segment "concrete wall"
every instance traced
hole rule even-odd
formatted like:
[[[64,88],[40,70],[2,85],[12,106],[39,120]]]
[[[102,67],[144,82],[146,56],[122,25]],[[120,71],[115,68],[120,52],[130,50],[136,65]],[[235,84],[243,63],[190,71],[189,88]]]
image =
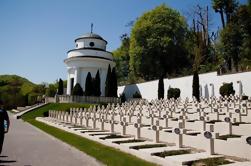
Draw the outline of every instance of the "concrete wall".
[[[241,81],[243,92],[243,94],[250,96],[251,96],[251,72],[247,72],[241,73],[218,76],[216,72],[210,72],[212,73],[200,74],[199,76],[201,91],[202,96],[206,97],[215,96],[220,96],[219,91],[220,86],[224,83],[228,83],[233,82],[234,89],[236,95],[239,95],[240,91],[240,84],[236,81]],[[155,99],[157,98],[158,94],[157,95],[158,87],[158,79],[153,81],[137,84],[133,84],[124,86],[120,86],[118,89],[118,94],[125,93],[126,97],[129,98],[137,91],[141,93],[142,97],[148,100]],[[165,93],[165,99],[167,95],[167,91],[169,87],[175,88],[179,88],[181,91],[181,98],[192,97],[192,83],[193,77],[192,75],[190,76],[183,77],[171,79],[164,79]]]

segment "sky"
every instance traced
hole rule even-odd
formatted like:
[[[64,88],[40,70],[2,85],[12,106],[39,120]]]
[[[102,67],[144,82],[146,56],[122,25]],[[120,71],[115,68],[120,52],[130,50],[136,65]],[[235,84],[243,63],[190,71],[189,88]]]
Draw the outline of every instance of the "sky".
[[[221,24],[219,15],[215,13],[211,7],[211,0],[0,0],[0,75],[7,74],[15,74],[26,78],[35,83],[41,83],[43,82],[52,83],[61,78],[65,80],[67,75],[66,66],[63,61],[67,56],[67,51],[75,48],[74,40],[81,35],[91,31],[91,23],[94,24],[93,32],[98,34],[108,41],[107,50],[112,51],[120,46],[120,36],[125,33],[130,34],[131,27],[126,26],[129,22],[134,20],[139,17],[144,13],[164,3],[168,6],[177,10],[183,15],[186,15],[195,5],[199,4],[202,6],[209,6],[209,13],[212,20],[211,25],[212,29],[217,29]],[[247,0],[240,0],[241,3],[246,3]]]

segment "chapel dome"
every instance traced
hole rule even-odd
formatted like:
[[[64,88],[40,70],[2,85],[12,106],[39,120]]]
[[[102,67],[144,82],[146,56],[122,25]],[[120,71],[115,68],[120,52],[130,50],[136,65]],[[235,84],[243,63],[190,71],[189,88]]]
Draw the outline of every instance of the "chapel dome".
[[[93,33],[87,33],[83,35],[78,38],[89,38],[102,39],[103,41],[103,39],[100,35]]]

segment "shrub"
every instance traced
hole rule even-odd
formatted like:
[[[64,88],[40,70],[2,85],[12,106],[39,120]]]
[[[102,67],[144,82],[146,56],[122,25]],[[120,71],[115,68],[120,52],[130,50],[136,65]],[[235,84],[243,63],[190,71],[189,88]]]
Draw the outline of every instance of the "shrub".
[[[77,96],[83,96],[84,94],[83,90],[79,83],[77,83],[74,87],[72,93],[72,95]]]
[[[168,89],[168,93],[167,97],[168,99],[172,98],[176,99],[180,97],[180,89],[178,88],[170,88]]]
[[[44,118],[45,117],[49,117],[49,113],[50,112],[46,111],[44,112],[43,113]]]
[[[142,98],[141,94],[137,91],[133,94],[133,98]]]
[[[242,100],[248,100],[248,96],[242,96]]]
[[[122,103],[123,103],[127,100],[126,99],[125,93],[121,93],[123,94],[120,94],[120,98]]]
[[[232,82],[230,83],[222,83],[224,84],[220,87],[219,91],[222,97],[223,95],[223,97],[226,96],[230,96],[231,94],[234,95],[235,94],[235,90],[233,88],[233,83]]]

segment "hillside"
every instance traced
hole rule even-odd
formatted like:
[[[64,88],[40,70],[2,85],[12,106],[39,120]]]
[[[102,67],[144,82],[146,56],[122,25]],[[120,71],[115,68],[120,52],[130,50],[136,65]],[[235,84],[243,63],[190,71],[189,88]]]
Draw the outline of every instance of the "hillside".
[[[6,109],[10,109],[15,108],[19,106],[24,106],[30,104],[30,103],[33,104],[32,100],[35,100],[30,95],[33,90],[36,86],[37,85],[24,78],[16,75],[0,75],[0,106],[5,108]]]
[[[32,89],[37,85],[33,83],[27,79],[16,75],[0,75],[0,93],[2,89],[3,90],[7,89],[7,87],[13,85],[20,89],[21,94],[25,95],[26,94],[27,94],[32,91]]]

